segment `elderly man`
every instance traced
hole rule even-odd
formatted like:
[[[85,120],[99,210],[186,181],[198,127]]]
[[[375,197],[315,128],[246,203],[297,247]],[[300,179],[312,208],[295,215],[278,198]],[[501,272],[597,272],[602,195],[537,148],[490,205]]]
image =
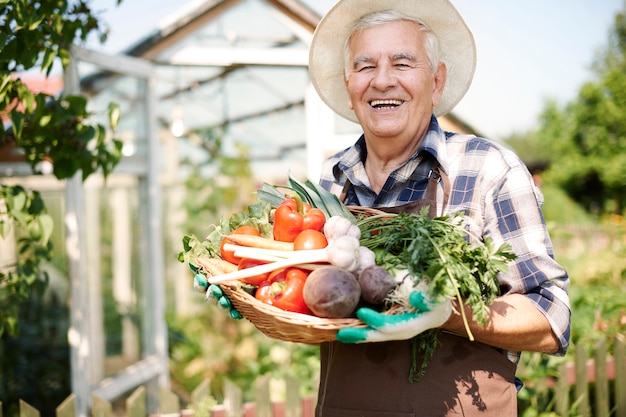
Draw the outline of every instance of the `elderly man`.
[[[392,211],[415,211],[427,204],[435,214],[464,213],[464,227],[475,236],[492,239],[496,245],[508,242],[518,258],[499,277],[501,293],[492,306],[490,320],[485,327],[470,322],[475,341],[469,341],[457,304],[452,308],[430,305],[430,310],[395,333],[393,325],[373,317],[366,328],[340,330],[337,342],[321,344],[321,376],[317,410],[317,416],[517,416],[515,369],[520,350],[564,355],[569,344],[570,312],[567,292],[569,281],[566,271],[554,261],[550,239],[541,212],[542,197],[526,167],[517,156],[497,143],[478,137],[441,131],[436,117],[447,113],[460,101],[471,83],[475,66],[474,38],[459,14],[447,0],[341,0],[327,14],[317,27],[311,47],[310,68],[312,82],[322,99],[338,114],[361,125],[364,133],[353,146],[325,160],[320,185],[340,196],[346,204],[382,208]],[[409,337],[433,328],[441,328],[439,345],[420,381],[410,382],[407,377],[414,351]]]

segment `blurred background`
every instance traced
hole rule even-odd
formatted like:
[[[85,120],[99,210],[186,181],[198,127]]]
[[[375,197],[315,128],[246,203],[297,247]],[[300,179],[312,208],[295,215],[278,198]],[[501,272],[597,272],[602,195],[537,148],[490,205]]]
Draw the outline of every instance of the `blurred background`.
[[[358,126],[331,113],[311,88],[307,70],[308,48],[315,26],[334,1],[292,0],[196,0],[188,2],[95,0],[72,3],[88,8],[49,9],[60,16],[89,15],[98,21],[74,20],[72,65],[62,66],[63,53],[50,57],[33,49],[30,63],[17,65],[26,53],[1,61],[8,80],[20,79],[32,92],[53,95],[78,94],[84,97],[88,117],[74,119],[104,127],[83,132],[96,135],[81,146],[60,139],[81,135],[60,116],[75,107],[66,103],[55,112],[66,129],[44,134],[27,130],[31,127],[49,128],[49,121],[26,124],[23,139],[16,139],[14,126],[21,125],[7,98],[1,111],[6,132],[0,144],[0,203],[13,206],[23,198],[31,223],[0,208],[0,276],[25,277],[19,298],[2,283],[3,329],[0,350],[0,397],[5,415],[15,415],[20,397],[48,416],[71,391],[86,399],[91,392],[122,405],[134,387],[146,383],[169,386],[186,402],[200,382],[208,380],[218,402],[226,380],[233,380],[251,398],[255,380],[268,374],[274,382],[295,374],[304,394],[314,394],[318,369],[316,347],[271,341],[245,321],[235,322],[204,302],[204,295],[193,290],[193,272],[177,259],[185,236],[205,237],[221,218],[242,210],[255,201],[254,191],[264,183],[283,184],[288,174],[317,181],[321,159],[353,143],[360,135]],[[489,0],[453,1],[477,39],[478,61],[474,82],[463,102],[439,121],[446,129],[484,136],[512,147],[527,164],[545,195],[544,214],[552,232],[556,258],[571,271],[574,317],[572,342],[590,351],[600,337],[617,338],[626,327],[626,300],[615,295],[626,289],[623,216],[626,197],[626,30],[623,1],[531,1],[520,5]],[[519,375],[528,380],[554,372],[561,359],[527,354]],[[5,33],[12,33],[11,18],[37,20],[19,9],[27,4],[44,13],[51,4],[11,0],[3,12]],[[552,412],[549,400],[539,406],[529,383],[519,400],[530,409]],[[27,134],[49,141],[43,151]],[[277,383],[272,395],[282,397],[286,388]],[[25,258],[38,261],[26,275]],[[91,158],[87,164],[76,164],[87,154]],[[24,237],[34,237],[24,251]],[[6,40],[4,53],[14,52]]]

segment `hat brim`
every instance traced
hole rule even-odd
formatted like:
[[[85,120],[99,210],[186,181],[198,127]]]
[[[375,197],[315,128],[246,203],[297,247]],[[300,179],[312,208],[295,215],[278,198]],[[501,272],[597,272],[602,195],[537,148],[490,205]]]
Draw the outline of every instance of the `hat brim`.
[[[435,115],[440,116],[450,112],[464,96],[472,81],[476,64],[476,50],[473,35],[454,6],[446,0],[341,0],[331,8],[319,23],[314,33],[309,53],[309,70],[312,83],[322,100],[334,111],[341,116],[351,121],[358,122],[355,113],[348,107],[349,99],[345,86],[344,69],[344,46],[354,22],[366,15],[378,11],[395,10],[418,19],[426,24],[438,38],[440,47],[440,61],[445,63],[447,71],[446,84],[439,102],[432,110]]]

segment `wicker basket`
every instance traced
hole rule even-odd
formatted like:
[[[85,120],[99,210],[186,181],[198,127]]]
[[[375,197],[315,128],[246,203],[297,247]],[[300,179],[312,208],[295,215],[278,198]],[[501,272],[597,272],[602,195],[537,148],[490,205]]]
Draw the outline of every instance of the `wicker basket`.
[[[336,340],[336,334],[339,329],[350,326],[364,326],[363,322],[355,318],[328,319],[305,314],[289,312],[259,301],[240,287],[228,284],[219,285],[233,305],[243,316],[268,337],[284,341],[299,343],[314,344]]]
[[[361,327],[365,326],[363,322],[356,318],[346,318],[328,319],[304,314],[289,312],[259,301],[239,286],[228,284],[221,284],[220,286],[233,305],[243,316],[268,337],[284,341],[311,344],[316,344],[336,340],[336,334],[339,329],[346,327]],[[378,210],[369,208],[350,206],[349,210],[357,217],[384,213]]]

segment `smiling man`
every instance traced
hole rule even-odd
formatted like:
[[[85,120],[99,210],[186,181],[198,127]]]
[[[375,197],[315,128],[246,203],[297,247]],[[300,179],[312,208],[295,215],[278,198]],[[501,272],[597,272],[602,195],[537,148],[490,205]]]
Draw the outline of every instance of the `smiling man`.
[[[363,129],[368,142],[368,157],[365,161],[365,168],[373,190],[379,193],[390,174],[416,153],[421,141],[416,139],[424,136],[428,128],[433,108],[439,101],[445,82],[445,65],[441,63],[430,63],[425,46],[426,32],[414,22],[401,20],[382,25],[378,25],[356,32],[349,42],[348,68],[346,72],[346,86],[349,97],[349,107],[353,110]]]
[[[339,330],[336,342],[321,345],[321,378],[316,416],[517,416],[517,391],[522,383],[514,378],[520,351],[536,351],[563,356],[568,348],[570,325],[567,272],[554,260],[550,238],[540,209],[544,199],[524,164],[509,150],[488,139],[442,131],[436,117],[447,113],[462,99],[472,80],[476,58],[473,36],[460,15],[448,0],[341,0],[328,12],[316,29],[310,51],[309,67],[312,81],[321,98],[338,114],[361,125],[363,134],[354,145],[328,158],[323,164],[320,185],[339,196],[348,205],[373,207],[392,212],[415,212],[428,205],[433,216],[462,212],[465,229],[476,239],[491,239],[495,247],[508,242],[517,256],[507,272],[498,274],[501,292],[492,306],[488,325],[469,324],[475,340],[469,340],[460,315],[463,306],[436,305],[414,292],[411,301],[423,310],[409,319],[384,319],[372,313],[366,320],[368,327]],[[421,380],[409,381],[409,371],[421,354],[413,342],[415,336],[434,328],[440,329],[438,346]]]

